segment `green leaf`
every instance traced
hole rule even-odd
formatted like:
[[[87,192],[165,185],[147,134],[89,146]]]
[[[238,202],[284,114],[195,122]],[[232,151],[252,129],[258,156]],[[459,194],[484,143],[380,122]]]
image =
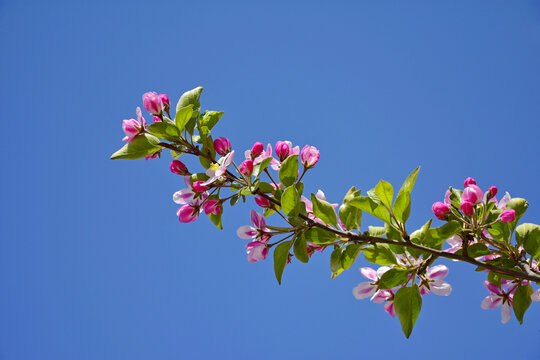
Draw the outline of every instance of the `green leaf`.
[[[394,309],[401,323],[403,332],[407,338],[409,338],[420,312],[422,304],[422,300],[418,286],[415,284],[410,287],[401,287],[396,293],[394,299]]]
[[[405,224],[408,219],[410,214],[411,204],[411,197],[409,192],[401,192],[397,197],[393,207],[393,211],[395,216],[397,220],[404,224]]]
[[[355,229],[360,230],[362,219],[362,211],[359,209],[345,202],[339,207],[338,213],[341,220],[347,229],[351,230]]]
[[[284,213],[288,216],[295,216],[298,214],[300,197],[295,186],[291,185],[285,189],[282,195],[281,200],[281,205]]]
[[[378,287],[381,289],[390,289],[396,286],[407,283],[408,277],[408,271],[404,269],[396,268],[392,268],[384,273],[381,277],[379,281]]]
[[[498,222],[494,224],[489,227],[491,228],[487,228],[487,230],[496,240],[508,242],[510,237],[510,232],[509,227],[507,223]]]
[[[206,158],[207,157],[201,155],[200,157],[199,155],[199,160],[201,164],[205,169],[209,169],[212,165],[212,162]]]
[[[225,113],[222,111],[207,111],[203,114],[205,115],[200,120],[200,126],[203,126],[210,130],[215,126],[223,115]]]
[[[191,182],[193,183],[197,181],[205,181],[209,179],[208,175],[205,173],[194,173],[196,174],[192,174],[190,178]]]
[[[222,213],[216,215],[212,213],[211,213],[208,215],[213,224],[219,229],[221,230],[223,229],[222,222],[221,217],[222,219]]]
[[[193,105],[188,105],[188,106],[177,109],[177,111],[175,117],[175,122],[176,126],[180,132],[183,131],[187,124],[191,118],[193,113]]]
[[[281,183],[285,186],[289,186],[295,183],[298,176],[298,155],[291,155],[286,158],[281,165],[279,172],[279,178]]]
[[[339,246],[335,246],[334,250],[331,255],[330,260],[330,266],[332,273],[332,278],[334,278],[338,276],[344,269],[342,268],[341,261],[342,251],[340,247]]]
[[[200,97],[203,90],[202,86],[191,90],[184,93],[180,98],[176,106],[177,113],[180,109],[185,107],[191,105],[194,110],[196,110],[201,107],[200,106]]]
[[[363,248],[365,257],[367,261],[381,265],[388,265],[397,264],[397,261],[395,255],[387,244],[373,244]]]
[[[540,237],[540,225],[529,223],[523,223],[517,227],[515,231],[516,233],[516,241],[518,245],[522,245],[529,236],[536,237]]]
[[[126,144],[120,149],[110,156],[112,160],[117,159],[138,159],[143,158],[152,154],[161,149],[160,142],[159,138],[147,133],[141,133],[133,138],[130,142]]]
[[[384,236],[387,232],[387,228],[385,227],[368,226],[368,232],[370,236],[376,237],[380,237]]]
[[[342,266],[345,270],[350,268],[355,261],[362,250],[362,248],[360,244],[352,244],[350,245],[345,247],[342,253],[341,262],[342,262]]]
[[[258,177],[268,166],[271,162],[272,161],[272,157],[267,157],[269,158],[266,158],[258,164],[254,165],[253,175],[254,177]]]
[[[420,168],[420,166],[419,166],[411,172],[405,180],[400,189],[398,193],[398,196],[402,193],[406,192],[410,194],[411,193],[416,181]]]
[[[304,263],[308,263],[309,259],[309,257],[307,251],[307,246],[305,238],[303,234],[299,236],[298,236],[295,241],[293,250],[295,255],[298,260]]]
[[[523,318],[526,311],[530,306],[532,301],[531,296],[533,293],[533,288],[529,285],[524,286],[520,285],[517,289],[514,295],[512,304],[516,317],[520,324],[523,324]]]
[[[436,228],[430,228],[427,233],[426,237],[424,241],[426,245],[433,248],[437,248],[442,245],[445,241],[462,230],[461,223],[455,220],[451,220],[445,224],[440,227]]]
[[[260,192],[265,193],[273,193],[274,191],[274,189],[271,184],[264,182],[260,182],[257,188]]]
[[[347,203],[358,208],[382,220],[387,223],[390,223],[390,216],[385,206],[381,203],[377,203],[369,197],[363,196],[359,196],[349,200]]]
[[[383,180],[380,180],[378,184],[377,184],[375,188],[375,192],[384,205],[389,209],[392,209],[393,193],[393,188],[391,184]]]
[[[328,231],[323,230],[319,228],[314,227],[312,228],[307,230],[303,233],[306,241],[315,244],[326,244],[331,243],[336,239],[336,235]]]
[[[156,137],[170,141],[177,141],[180,135],[179,131],[175,125],[165,122],[157,122],[147,126],[148,131]]]
[[[478,243],[477,243],[470,245],[467,249],[468,256],[474,258],[481,256],[490,254],[491,252],[488,247],[484,244]]]
[[[337,216],[335,211],[332,205],[328,202],[324,200],[317,198],[315,194],[311,193],[311,198],[313,206],[313,214],[317,217],[321,219],[325,223],[331,225],[337,225]]]
[[[274,267],[276,278],[279,284],[281,284],[282,275],[288,260],[290,248],[291,248],[293,240],[289,240],[277,245],[274,251]]]

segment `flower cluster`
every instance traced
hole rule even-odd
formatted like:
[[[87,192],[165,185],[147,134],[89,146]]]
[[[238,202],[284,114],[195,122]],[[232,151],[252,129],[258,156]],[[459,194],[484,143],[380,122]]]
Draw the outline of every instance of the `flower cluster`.
[[[391,184],[382,180],[364,195],[354,186],[347,192],[341,203],[330,203],[322,190],[309,194],[305,190],[304,177],[320,160],[320,151],[312,145],[295,146],[288,139],[265,145],[258,141],[242,152],[235,150],[229,138],[215,135],[215,128],[224,112],[201,110],[200,97],[203,88],[199,87],[182,94],[176,106],[176,112],[172,117],[169,96],[149,91],[142,96],[143,106],[153,118],[153,124],[146,123],[139,106],[136,110],[137,118],[122,121],[125,145],[112,155],[112,159],[158,158],[164,150],[170,150],[173,158],[168,167],[173,174],[182,176],[185,186],[173,194],[173,201],[178,204],[177,217],[181,223],[195,222],[203,211],[215,226],[222,230],[222,216],[226,203],[234,206],[252,196],[260,212],[251,209],[251,224],[238,227],[237,236],[250,242],[246,243],[247,260],[251,263],[267,259],[272,248],[276,278],[280,284],[285,267],[294,257],[301,262],[308,263],[314,253],[330,249],[330,267],[333,278],[350,268],[361,253],[368,262],[383,266],[376,269],[361,266],[360,273],[369,280],[361,283],[352,290],[357,299],[369,298],[373,303],[384,303],[383,309],[393,317],[398,316],[405,334],[409,337],[421,307],[422,296],[431,293],[442,296],[450,295],[452,288],[445,280],[449,270],[446,265],[432,265],[439,257],[468,262],[487,274],[486,286],[490,294],[480,303],[483,309],[502,308],[502,323],[510,320],[512,309],[519,323],[531,302],[540,300],[540,291],[532,288],[540,282],[540,226],[535,224],[517,224],[529,204],[524,199],[513,198],[507,193],[498,201],[498,187],[492,186],[484,192],[473,178],[466,178],[463,190],[449,188],[443,200],[433,204],[432,209],[437,219],[444,221],[443,226],[433,227],[432,220],[410,234],[406,225],[411,209],[411,194],[420,168],[411,171],[396,195]],[[199,172],[179,159],[183,155],[193,155],[203,168]],[[363,212],[383,221],[383,226],[362,226]],[[271,216],[281,222],[277,225],[270,221]],[[443,250],[444,242],[451,246]]]

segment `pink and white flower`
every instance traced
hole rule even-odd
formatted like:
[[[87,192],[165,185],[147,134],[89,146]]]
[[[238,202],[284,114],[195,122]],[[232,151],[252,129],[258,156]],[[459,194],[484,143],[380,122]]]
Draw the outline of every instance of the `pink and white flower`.
[[[148,92],[142,95],[144,109],[145,108],[151,115],[160,116],[162,113],[163,108],[163,104],[162,100],[159,95],[155,92]]]
[[[231,151],[226,155],[218,160],[218,164],[214,164],[205,172],[210,178],[201,184],[208,185],[213,183],[217,181],[225,181],[225,176],[224,176],[227,171],[228,167],[232,164],[234,157],[234,151]]]
[[[443,265],[438,265],[433,267],[428,267],[425,276],[425,280],[423,280],[420,287],[420,291],[421,295],[425,295],[432,292],[437,295],[442,296],[449,296],[452,290],[451,285],[443,280],[448,274],[449,270],[447,266]]]
[[[248,260],[251,264],[252,263],[266,259],[268,255],[268,247],[266,243],[261,241],[255,241],[248,243],[246,246],[247,250],[246,251],[248,256]]]
[[[377,294],[378,290],[378,282],[380,278],[386,271],[390,270],[390,267],[386,266],[381,266],[376,272],[373,268],[365,267],[359,269],[363,276],[372,281],[370,282],[363,282],[356,286],[353,290],[353,296],[357,299],[364,299],[370,297],[374,298]]]
[[[136,111],[137,115],[137,120],[134,119],[124,120],[123,121],[122,127],[126,135],[122,140],[128,142],[130,142],[134,137],[140,133],[145,129],[147,125],[146,121],[143,117],[140,107],[137,107]]]
[[[178,204],[188,204],[196,198],[199,199],[204,199],[209,195],[205,192],[199,192],[194,190],[193,186],[191,182],[190,176],[184,176],[184,180],[187,187],[178,191],[173,194],[173,201]]]
[[[487,281],[484,281],[484,284],[490,293],[491,294],[482,301],[481,306],[482,309],[493,309],[501,307],[501,322],[504,324],[508,322],[511,317],[513,297],[513,291],[514,289],[505,291],[505,287],[509,286],[509,283],[506,282],[501,284],[501,288]]]
[[[272,170],[279,171],[281,164],[281,162],[285,160],[288,156],[293,155],[300,155],[300,150],[299,146],[292,147],[292,143],[289,141],[278,141],[275,146],[276,154],[279,159],[273,158],[271,164]]]
[[[248,225],[242,226],[237,230],[237,234],[240,238],[245,239],[254,239],[258,241],[267,242],[270,237],[268,234],[269,230],[266,227],[266,223],[264,218],[262,214],[257,213],[255,210],[251,210],[251,218],[252,226]]]
[[[308,169],[314,167],[315,165],[318,161],[320,157],[320,152],[316,147],[307,145],[302,149],[301,156],[301,160],[304,167]]]

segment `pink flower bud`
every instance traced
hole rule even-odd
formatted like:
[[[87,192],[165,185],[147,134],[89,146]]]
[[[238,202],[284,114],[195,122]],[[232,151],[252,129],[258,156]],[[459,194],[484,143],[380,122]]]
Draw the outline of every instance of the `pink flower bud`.
[[[493,186],[491,186],[488,190],[489,195],[488,196],[488,200],[492,198],[496,195],[498,191],[497,187]]]
[[[464,187],[467,187],[471,185],[476,185],[476,183],[475,179],[474,179],[470,177],[468,177],[464,182]]]
[[[288,156],[290,152],[291,148],[289,144],[286,142],[282,141],[278,141],[275,146],[275,150],[278,157],[279,157],[280,161],[284,161]]]
[[[500,220],[505,223],[509,223],[514,221],[516,216],[516,211],[512,209],[507,209],[502,212],[500,216]]]
[[[316,147],[307,145],[302,149],[301,154],[301,160],[304,167],[309,168],[313,167],[318,161],[320,156],[320,152]]]
[[[168,112],[170,108],[170,102],[168,96],[165,94],[159,94],[159,98],[160,98],[162,102],[163,110],[166,112]]]
[[[470,202],[466,201],[461,203],[460,208],[465,215],[468,216],[472,215],[473,211],[473,204]]]
[[[162,120],[157,116],[153,116],[154,123],[158,122],[162,122]]]
[[[122,127],[126,135],[123,139],[123,141],[125,141],[129,142],[140,132],[141,128],[139,122],[134,119],[130,119],[128,120],[123,120],[123,122]]]
[[[255,142],[251,150],[251,157],[253,160],[261,154],[264,150],[264,145],[260,142]]]
[[[185,164],[178,160],[173,160],[170,165],[170,169],[171,171],[172,172],[179,175],[190,175],[190,173],[185,165]]]
[[[247,247],[248,260],[251,264],[252,263],[266,259],[268,255],[268,248],[266,244],[266,243],[259,241],[255,241],[247,244],[246,249]]]
[[[193,183],[192,187],[195,192],[199,192],[200,193],[205,191],[209,189],[209,187],[205,185],[203,185],[204,181],[197,181]]]
[[[446,220],[448,219],[448,215],[450,211],[448,207],[444,203],[440,202],[435,202],[432,207],[432,210],[437,218],[441,220]]]
[[[144,94],[143,93],[142,99],[143,97],[143,105],[146,110],[151,114],[157,116],[161,115],[162,113],[163,104],[161,99],[156,92],[148,92]]]
[[[258,195],[255,197],[255,201],[257,204],[258,205],[264,208],[270,207],[270,201],[264,197],[260,195]]]
[[[177,216],[179,217],[179,221],[185,223],[193,222],[194,221],[198,218],[199,212],[199,208],[188,204],[181,207],[177,212]]]
[[[243,175],[248,177],[251,176],[251,175],[253,171],[253,161],[251,160],[246,160],[242,162],[239,168],[239,172]]]
[[[224,156],[228,154],[231,150],[231,144],[229,140],[224,137],[220,137],[214,140],[214,147],[216,151],[219,155]]]
[[[202,205],[202,207],[206,215],[213,214],[218,215],[221,211],[221,203],[219,200],[213,199],[209,199],[211,200],[206,200]]]
[[[474,185],[469,185],[469,186],[465,188],[462,194],[462,201],[467,202],[469,202],[473,204],[476,204],[482,201],[483,197],[483,193],[481,189],[478,186]]]

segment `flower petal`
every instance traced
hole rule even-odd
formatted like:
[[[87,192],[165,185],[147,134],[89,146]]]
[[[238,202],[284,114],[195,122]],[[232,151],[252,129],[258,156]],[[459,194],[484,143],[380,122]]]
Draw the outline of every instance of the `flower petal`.
[[[353,290],[353,296],[357,299],[364,299],[370,297],[376,292],[377,288],[372,283],[368,282],[363,282],[356,286]]]
[[[368,267],[364,267],[359,269],[363,276],[369,279],[374,281],[378,280],[377,273],[374,269]]]
[[[510,304],[506,302],[506,303],[503,304],[501,310],[501,322],[504,324],[508,322],[510,320],[511,316],[511,308]]]
[[[447,266],[443,265],[436,265],[438,266],[430,267],[427,272],[428,277],[436,281],[440,281],[444,279],[448,274],[449,270]]]
[[[181,189],[183,190],[178,191],[173,194],[173,201],[178,204],[187,204],[192,201],[194,197],[194,193],[191,189],[187,188]]]
[[[434,283],[430,285],[431,291],[435,294],[441,296],[448,296],[452,292],[452,288],[450,284],[446,282],[441,282],[439,283]]]
[[[500,296],[494,295],[489,295],[482,301],[481,306],[482,309],[493,309],[498,307],[501,306],[502,302],[502,298]]]
[[[248,225],[246,225],[239,228],[238,227],[237,234],[238,236],[243,239],[251,239],[257,235],[257,231],[252,227]]]

